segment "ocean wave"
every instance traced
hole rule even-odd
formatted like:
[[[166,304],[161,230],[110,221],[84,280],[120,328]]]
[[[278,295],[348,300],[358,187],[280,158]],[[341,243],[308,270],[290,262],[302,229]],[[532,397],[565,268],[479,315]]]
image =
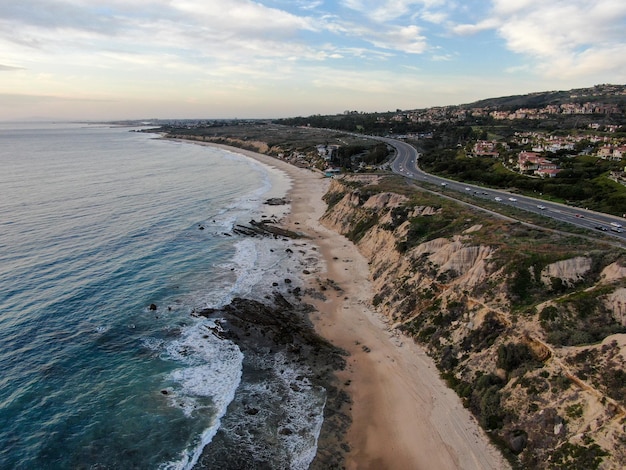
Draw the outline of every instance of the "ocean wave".
[[[182,330],[180,338],[166,345],[162,355],[163,359],[184,364],[170,373],[166,380],[172,385],[164,390],[172,407],[179,407],[187,418],[193,418],[201,414],[211,416],[210,425],[195,439],[190,447],[184,450],[177,460],[165,463],[159,468],[166,470],[191,469],[198,460],[204,447],[210,442],[220,426],[220,422],[233,398],[242,376],[243,355],[235,344],[227,340],[221,339],[209,332],[218,327],[214,321],[200,321]]]
[[[222,423],[222,431],[230,443],[229,452],[238,452],[243,460],[252,459],[263,468],[301,470],[307,469],[316,455],[318,439],[323,422],[324,409],[326,404],[326,393],[323,387],[312,385],[307,376],[312,372],[307,368],[295,363],[285,355],[279,353],[275,355],[247,357],[246,360],[257,372],[244,378],[237,392],[236,401],[230,408]]]

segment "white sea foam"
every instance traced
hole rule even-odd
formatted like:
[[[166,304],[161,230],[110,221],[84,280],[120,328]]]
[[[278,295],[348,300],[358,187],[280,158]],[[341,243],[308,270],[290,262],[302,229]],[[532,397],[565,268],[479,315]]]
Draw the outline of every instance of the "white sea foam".
[[[235,297],[249,297],[260,299],[271,294],[276,287],[273,283],[284,286],[286,277],[290,279],[290,288],[302,287],[302,282],[298,275],[299,267],[301,263],[300,257],[288,254],[287,249],[295,251],[292,241],[286,241],[269,238],[244,238],[235,244],[236,252],[231,262],[222,266],[225,270],[233,272],[236,276],[236,281],[225,290],[221,291],[221,298],[211,307],[220,307],[229,303]]]
[[[326,401],[324,389],[313,386],[306,377],[302,377],[302,369],[294,367],[285,361],[285,357],[281,353],[275,356],[276,361],[274,366],[278,377],[282,380],[284,388],[289,391],[285,397],[284,407],[287,415],[286,420],[291,433],[284,435],[279,433],[280,438],[288,452],[289,460],[289,467],[293,470],[304,470],[308,468],[316,454],[317,448],[317,443],[323,422],[323,411]]]
[[[268,195],[271,197],[279,197],[284,196],[292,185],[291,181],[283,171],[275,167],[262,164],[257,161],[235,151],[225,151],[226,158],[235,158],[239,159],[244,158],[250,166],[260,173],[264,177],[263,186],[260,195]]]
[[[312,384],[306,377],[311,374],[311,369],[292,362],[287,357],[279,353],[275,356],[256,356],[253,360],[254,368],[269,374],[254,381],[244,381],[240,386],[238,400],[245,405],[232,413],[223,425],[225,433],[236,436],[238,448],[245,449],[246,454],[255,456],[255,460],[262,462],[271,462],[272,468],[299,470],[307,469],[316,455],[318,439],[323,421],[323,414],[326,401],[326,394],[323,388]],[[256,409],[254,413],[246,413],[252,408]]]
[[[210,424],[194,442],[193,447],[185,450],[178,460],[166,463],[160,467],[167,470],[190,469],[198,461],[203,449],[212,439],[220,426],[220,420],[225,413],[241,380],[243,355],[237,346],[230,341],[219,338],[209,332],[217,328],[216,322],[207,320],[199,322],[185,329],[180,338],[166,345],[162,357],[168,360],[173,360],[184,365],[169,374],[168,379],[173,385],[168,394],[172,406],[180,407],[187,417],[196,417],[200,413],[213,417]]]
[[[156,352],[161,352],[163,349],[166,340],[150,337],[145,337],[141,339],[142,346],[151,351]]]
[[[313,385],[305,377],[310,371],[289,363],[282,355],[273,358],[266,368],[273,371],[274,378],[268,383],[241,383],[243,356],[237,346],[207,333],[206,327],[215,328],[219,325],[203,319],[199,324],[184,330],[180,339],[165,345],[163,357],[186,365],[170,374],[168,378],[173,385],[168,390],[168,400],[192,419],[204,414],[215,414],[210,425],[195,442],[193,448],[188,449],[176,460],[163,465],[163,469],[190,469],[199,459],[203,448],[212,440],[220,426],[224,427],[224,415],[238,388],[242,393],[265,397],[262,401],[267,408],[260,406],[258,416],[245,415],[230,421],[231,428],[224,431],[236,433],[252,454],[275,462],[278,468],[307,469],[316,455],[318,438],[322,426],[325,403],[325,389]],[[303,251],[297,243],[291,240],[255,237],[238,239],[234,245],[236,252],[231,261],[217,267],[235,276],[235,280],[220,289],[211,288],[211,292],[198,293],[195,300],[205,307],[219,308],[231,302],[234,297],[248,297],[260,299],[276,289],[275,282],[284,287],[286,278],[290,279],[289,288],[302,287],[300,276],[303,260],[298,251]],[[269,174],[267,168],[252,160],[247,160],[251,167],[264,177],[261,187],[239,199],[230,206],[222,209],[205,224],[205,229],[219,234],[231,230],[238,223],[246,223],[254,213],[264,213],[279,218],[285,215],[289,209],[289,205],[261,207],[267,197],[284,197],[290,183],[278,169]],[[263,424],[258,427],[248,427],[246,419],[267,419],[273,423],[268,439],[278,446],[259,446],[258,437],[251,429],[267,430]],[[160,347],[155,342],[146,347]],[[240,160],[240,155],[233,154],[232,158]]]

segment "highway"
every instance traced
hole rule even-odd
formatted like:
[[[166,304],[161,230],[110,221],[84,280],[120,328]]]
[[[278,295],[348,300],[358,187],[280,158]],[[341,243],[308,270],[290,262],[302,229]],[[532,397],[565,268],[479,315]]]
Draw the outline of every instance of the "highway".
[[[418,163],[420,153],[412,146],[399,140],[387,138],[375,138],[395,147],[397,155],[390,165],[393,172],[415,180],[424,181],[440,186],[443,192],[452,197],[454,192],[463,193],[479,199],[488,199],[504,205],[508,205],[580,227],[604,233],[626,241],[626,219],[579,208],[571,207],[563,204],[555,203],[503,191],[450,180],[426,173],[419,168]]]

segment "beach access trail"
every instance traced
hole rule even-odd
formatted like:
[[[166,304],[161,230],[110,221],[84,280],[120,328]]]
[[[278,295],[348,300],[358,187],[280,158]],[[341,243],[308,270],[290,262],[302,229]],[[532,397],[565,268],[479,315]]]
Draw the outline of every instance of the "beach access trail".
[[[340,382],[349,384],[346,389],[352,399],[351,412],[352,422],[345,439],[350,448],[345,464],[348,469],[474,469],[478,470],[510,468],[457,396],[442,380],[434,363],[414,341],[393,331],[370,306],[372,293],[367,262],[353,243],[341,235],[322,226],[319,220],[327,208],[322,196],[326,193],[329,183],[320,173],[298,167],[266,155],[221,145],[214,145],[242,154],[285,172],[293,182],[287,198],[291,201],[291,212],[282,223],[285,228],[304,233],[317,248],[322,258],[316,278],[331,279],[342,291],[326,291],[326,300],[304,298],[317,308],[311,317],[318,333],[349,353],[346,369],[339,374]]]

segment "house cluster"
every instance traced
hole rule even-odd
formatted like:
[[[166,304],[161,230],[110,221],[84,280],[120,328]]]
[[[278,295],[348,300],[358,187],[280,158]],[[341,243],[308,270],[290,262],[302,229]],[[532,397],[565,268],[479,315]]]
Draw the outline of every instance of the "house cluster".
[[[472,149],[472,155],[476,157],[487,157],[498,158],[500,153],[499,154],[498,145],[499,145],[501,149],[504,145],[507,150],[509,145],[493,141],[478,140],[474,145]]]
[[[614,133],[621,129],[624,126],[618,125],[605,124],[597,123],[590,123],[588,126],[589,129],[596,130],[602,130],[609,133]]]
[[[608,160],[619,161],[626,158],[626,141],[608,136],[592,135],[586,134],[559,136],[536,132],[519,132],[515,134],[513,141],[518,145],[529,146],[533,152],[549,152],[553,153],[563,150],[574,151],[578,143],[585,141],[589,143],[589,148],[580,150],[583,153],[594,155],[600,158]]]
[[[570,151],[574,150],[577,144],[582,141],[588,141],[591,143],[601,142],[607,138],[591,135],[576,134],[560,135],[555,135],[539,132],[515,132],[513,140],[516,144],[524,146],[530,146],[531,150],[535,152],[550,152],[554,153],[562,150],[566,150]]]
[[[499,110],[492,107],[480,107],[468,109],[456,106],[436,107],[425,109],[399,112],[390,118],[379,116],[377,122],[404,122],[437,124],[463,121],[470,117],[490,117],[496,120],[515,120],[528,119],[533,120],[546,119],[553,115],[571,115],[582,114],[586,115],[603,114],[608,115],[621,113],[619,106],[612,104],[589,102],[583,103],[568,103],[557,105],[548,105],[541,108],[520,108],[513,110]]]
[[[517,157],[517,168],[522,173],[531,174],[542,177],[547,177],[551,178],[556,176],[560,170],[557,165],[557,164],[549,160],[535,152],[525,151],[521,151]]]
[[[557,164],[549,160],[545,155],[565,150],[569,155],[580,154],[593,155],[606,160],[619,161],[626,159],[626,140],[606,136],[583,134],[555,135],[539,132],[516,132],[510,141],[511,145],[531,150],[524,150],[509,159],[510,165],[521,173],[544,177],[554,177],[560,171]],[[506,143],[493,140],[478,140],[473,146],[469,154],[475,157],[483,157],[500,158],[502,153],[509,151],[511,147]],[[580,142],[589,143],[580,147]]]
[[[472,110],[471,116],[476,117],[482,117],[489,116],[497,120],[536,119],[545,119],[552,115],[559,114],[567,115],[578,114],[615,114],[621,112],[618,106],[610,104],[591,102],[583,103],[565,103],[557,105],[549,105],[539,108],[520,108],[511,111],[495,110],[489,107],[476,108]]]
[[[613,144],[609,144],[603,146],[598,149],[597,154],[598,157],[608,160],[616,161],[620,161],[626,157],[626,145],[624,144],[619,145]]]
[[[316,146],[317,151],[319,156],[323,158],[325,161],[329,162],[336,158],[338,153],[339,145],[320,144]]]
[[[335,177],[341,173],[341,169],[335,166],[333,163],[338,157],[339,145],[320,144],[316,146],[318,156],[324,160],[323,169],[325,177]]]
[[[464,121],[467,116],[467,110],[460,108],[457,106],[445,106],[441,107],[434,107],[425,109],[406,111],[396,114],[388,120],[392,122],[403,122],[422,123],[439,124],[443,123]],[[385,121],[385,118],[379,117],[379,122]]]
[[[521,151],[516,156],[509,158],[509,163],[512,164],[513,168],[524,174],[530,174],[542,177],[554,177],[560,171],[557,164],[542,156],[536,151]],[[501,150],[506,151],[510,149],[508,144],[495,141],[489,141],[479,140],[474,145],[472,149],[472,156],[477,157],[486,157],[499,158]]]
[[[571,90],[568,98],[579,102],[552,104],[537,108],[525,107],[509,110],[503,110],[493,106],[474,107],[458,106],[449,106],[435,107],[426,109],[400,112],[391,120],[403,120],[419,123],[428,122],[435,123],[462,121],[469,117],[491,117],[498,120],[536,119],[545,119],[553,115],[576,115],[580,114],[589,115],[598,114],[609,115],[622,113],[621,107],[613,103],[600,102],[601,97],[594,102],[594,97],[617,96],[626,95],[626,88],[621,85],[612,85],[604,84],[585,89]],[[589,101],[583,101],[586,96]]]

